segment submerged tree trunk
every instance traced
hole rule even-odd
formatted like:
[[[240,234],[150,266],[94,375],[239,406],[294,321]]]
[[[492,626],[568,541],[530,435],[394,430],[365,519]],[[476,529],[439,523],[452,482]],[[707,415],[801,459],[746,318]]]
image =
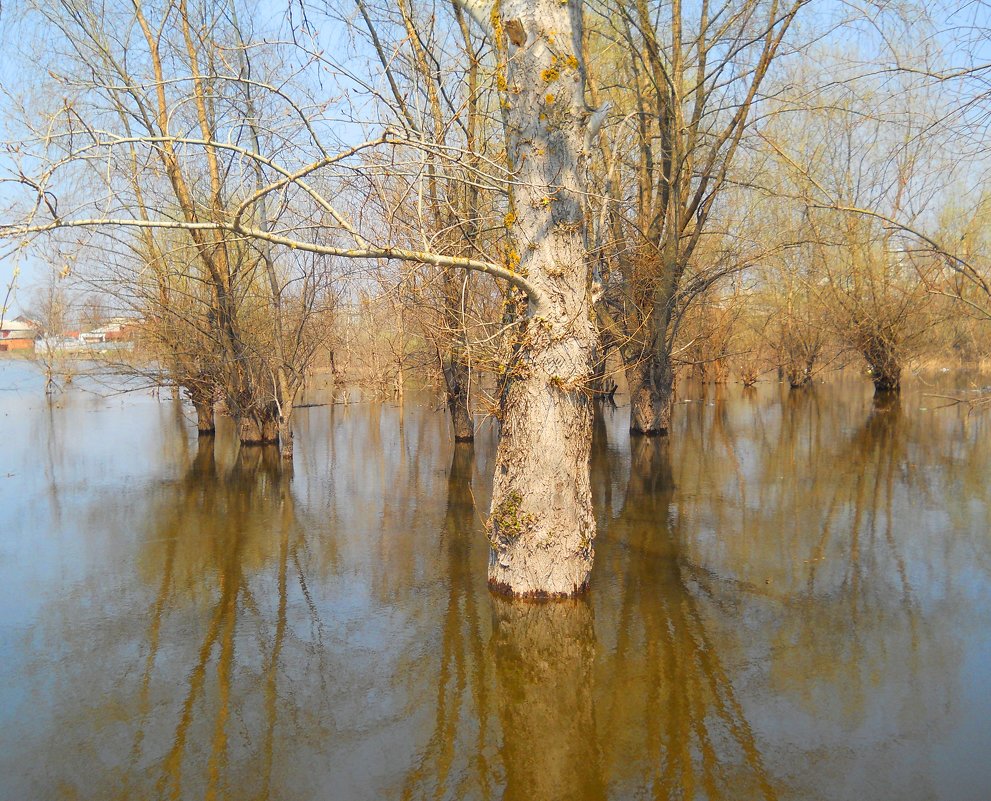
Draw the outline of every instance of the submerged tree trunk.
[[[489,565],[489,583],[496,589],[524,597],[567,596],[585,588],[592,565],[595,524],[592,512],[589,467],[591,436],[591,413],[589,401],[582,391],[555,384],[547,366],[580,360],[581,351],[576,340],[571,343],[570,353],[554,350],[546,340],[530,349],[525,361],[531,374],[514,382],[509,389],[497,456],[489,528],[492,548]],[[568,379],[575,382],[576,365]]]
[[[589,383],[591,393],[594,398],[607,400],[615,405],[614,396],[618,388],[617,384],[609,374],[608,365],[610,349],[603,343],[596,351],[593,363],[592,376]]]
[[[800,366],[790,365],[785,372],[790,389],[799,389],[812,385],[812,374],[811,365],[805,366]]]
[[[668,435],[673,405],[674,375],[670,359],[667,355],[648,354],[638,361],[628,365],[626,369],[631,395],[630,430],[632,434],[651,436]]]
[[[197,427],[199,436],[209,436],[215,434],[215,412],[213,399],[201,401],[193,401],[197,417]]]
[[[301,390],[302,381],[292,381],[283,365],[277,371],[277,388],[279,401],[277,407],[277,428],[282,458],[290,461],[293,457],[293,440],[292,419],[296,401]]]
[[[214,388],[209,381],[197,376],[193,381],[188,379],[183,385],[184,392],[193,405],[197,418],[197,428],[199,436],[207,436],[215,434],[215,407]]]
[[[471,376],[465,316],[463,311],[464,297],[468,291],[469,283],[449,271],[444,274],[442,299],[444,320],[443,343],[438,351],[445,388],[446,399],[452,422],[455,442],[468,442],[474,440],[474,423],[470,408],[469,392]]]
[[[445,384],[447,405],[450,413],[456,442],[469,442],[474,440],[474,421],[470,410],[468,389],[469,385],[469,373],[468,366],[463,358],[459,358],[459,354],[453,352],[446,355],[443,359],[442,368]]]
[[[672,352],[674,334],[677,327],[675,311],[679,282],[685,263],[672,256],[659,260],[655,267],[660,272],[651,279],[654,285],[651,291],[639,296],[625,322],[629,343],[623,350],[625,368],[631,398],[630,431],[632,435],[663,436],[669,434],[674,396],[675,381]],[[675,245],[669,242],[665,247],[671,249]]]
[[[507,365],[501,436],[497,452],[491,511],[488,523],[490,541],[489,582],[492,588],[522,597],[568,596],[586,587],[592,563],[595,530],[590,483],[591,412],[587,389],[596,338],[593,326],[583,230],[582,182],[579,163],[588,116],[584,106],[581,55],[581,2],[577,0],[504,0],[492,13],[500,67],[505,69],[505,92],[501,95],[510,163],[515,179],[507,223],[512,243],[506,260],[532,284],[527,317],[519,323]]]
[[[279,432],[277,411],[273,408],[266,407],[262,409],[251,412],[236,419],[239,442],[243,445],[249,446],[274,444],[278,442]]]
[[[291,423],[291,416],[280,416],[278,424],[278,435],[281,457],[286,460],[292,460],[293,456],[293,433]]]
[[[461,297],[460,284],[449,271],[444,277],[443,297],[444,333],[446,340],[442,352],[438,351],[445,388],[446,399],[451,418],[455,442],[469,442],[474,440],[474,423],[470,408],[469,392],[470,382],[470,367],[468,359],[464,316],[461,312]]]
[[[869,366],[876,393],[883,393],[898,392],[900,388],[901,365],[893,347],[884,338],[876,337],[865,343],[863,347],[863,354]]]

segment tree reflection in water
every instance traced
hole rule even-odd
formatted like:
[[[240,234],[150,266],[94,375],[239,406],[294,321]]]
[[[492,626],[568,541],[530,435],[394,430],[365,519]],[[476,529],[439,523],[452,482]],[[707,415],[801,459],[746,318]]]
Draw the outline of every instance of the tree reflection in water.
[[[756,740],[720,656],[720,642],[710,634],[690,572],[686,572],[677,523],[672,527],[671,505],[675,494],[669,441],[642,437],[631,440],[631,464],[624,508],[610,526],[609,568],[617,577],[615,599],[608,593],[609,612],[615,616],[614,647],[601,658],[598,687],[600,739],[605,771],[616,790],[610,797],[738,799],[772,799],[778,797],[767,772]]]
[[[604,799],[599,770],[593,708],[593,682],[595,643],[592,608],[587,598],[550,603],[516,601],[487,595],[484,573],[472,566],[484,566],[487,555],[471,484],[473,445],[455,444],[448,480],[447,511],[439,540],[449,581],[437,671],[433,733],[405,781],[402,798]],[[490,616],[491,630],[482,624]]]
[[[626,439],[621,411],[596,414],[592,459],[599,534],[593,589],[584,598],[551,605],[490,597],[485,580],[487,549],[482,526],[494,442],[482,433],[474,446],[445,442],[446,419],[425,409],[408,409],[400,426],[397,411],[372,405],[312,411],[300,420],[295,476],[265,449],[228,450],[223,436],[196,446],[167,414],[146,424],[164,466],[122,493],[96,437],[88,434],[85,451],[51,430],[43,471],[22,485],[49,504],[52,528],[77,526],[78,552],[89,556],[70,582],[53,582],[37,627],[18,647],[34,655],[31,671],[11,673],[19,693],[37,700],[0,760],[0,796],[55,799],[515,799],[860,799],[883,773],[884,794],[908,799],[969,797],[952,779],[938,785],[930,775],[936,743],[973,718],[973,695],[988,675],[970,644],[988,630],[981,600],[991,598],[986,475],[991,456],[986,420],[918,415],[905,392],[901,407],[881,408],[849,390],[785,393],[765,387],[739,401],[698,397],[681,406],[672,440]],[[981,772],[953,753],[939,756],[956,776]],[[112,472],[96,489],[87,486],[94,464]],[[46,412],[33,423],[43,432],[59,423]]]
[[[119,798],[138,798],[144,789],[131,783],[142,774],[136,769],[142,760],[163,616],[184,594],[196,597],[205,609],[207,625],[185,683],[170,746],[161,761],[154,787],[154,797],[184,798],[191,788],[183,788],[184,768],[193,776],[189,783],[206,798],[230,797],[231,729],[244,715],[232,693],[235,664],[235,644],[253,636],[262,671],[253,678],[251,692],[262,697],[263,723],[249,758],[256,768],[260,798],[268,797],[272,772],[273,742],[279,709],[278,688],[281,655],[287,631],[287,605],[290,561],[295,565],[299,590],[306,596],[306,581],[298,559],[299,540],[288,471],[283,470],[276,448],[241,448],[231,468],[218,470],[212,441],[200,438],[194,462],[170,499],[175,501],[153,515],[160,536],[150,538],[152,549],[143,563],[149,573],[161,565],[159,589],[150,612],[144,672],[140,684],[138,726]],[[273,556],[276,564],[274,627],[259,624],[259,600],[251,583],[252,573]],[[207,724],[211,730],[208,748],[204,739],[190,748],[190,728],[202,731]],[[206,691],[212,670],[212,693]]]
[[[436,669],[432,733],[404,780],[402,798],[493,798],[494,792],[490,763],[493,749],[491,676],[492,670],[485,648],[488,632],[483,632],[479,607],[488,601],[479,589],[480,573],[472,568],[486,558],[472,486],[475,446],[470,442],[454,443],[447,483],[446,513],[439,535],[438,548],[447,577],[447,592],[443,602],[439,664]]]
[[[593,676],[595,645],[592,605],[584,598],[548,603],[493,598],[493,653],[497,677],[502,738],[501,757],[505,767],[505,799],[522,801],[536,798],[596,800],[605,797],[599,762]]]
[[[319,732],[327,709],[311,691],[312,680],[321,673],[321,621],[311,603],[298,605],[311,611],[291,622],[287,606],[298,598],[309,599],[305,533],[308,527],[297,518],[289,473],[274,448],[242,448],[227,465],[219,464],[211,438],[201,438],[187,469],[177,480],[163,483],[148,491],[149,506],[126,511],[131,520],[147,521],[134,562],[142,581],[118,580],[108,565],[114,593],[86,583],[59,607],[63,637],[76,658],[59,662],[60,686],[76,689],[61,699],[59,728],[70,753],[59,753],[60,794],[43,797],[145,799],[270,797],[278,728]],[[92,509],[92,516],[105,525],[118,525],[121,510]],[[293,666],[283,659],[287,640],[294,640]],[[79,608],[93,609],[89,619],[80,617]]]
[[[987,441],[975,430],[952,433],[952,419],[915,415],[908,419],[898,398],[871,404],[867,413],[858,394],[824,390],[827,400],[805,390],[756,407],[751,415],[700,406],[689,411],[698,437],[679,443],[677,481],[697,488],[696,494],[677,493],[684,568],[708,601],[719,651],[751,698],[774,707],[773,719],[759,713],[770,770],[786,768],[788,798],[848,798],[857,782],[871,784],[883,764],[885,796],[918,798],[941,797],[917,748],[938,730],[949,728],[963,712],[955,703],[964,634],[960,628],[969,593],[953,579],[968,573],[967,560],[988,549],[974,538],[980,524],[972,518],[947,527],[944,515],[988,508],[988,490],[968,474],[988,463]],[[808,739],[810,730],[817,732],[816,748],[806,770],[796,771],[780,756]],[[734,451],[744,469],[735,475],[714,442]],[[844,782],[816,781],[827,776],[847,776]],[[942,619],[958,621],[955,626],[937,624]]]

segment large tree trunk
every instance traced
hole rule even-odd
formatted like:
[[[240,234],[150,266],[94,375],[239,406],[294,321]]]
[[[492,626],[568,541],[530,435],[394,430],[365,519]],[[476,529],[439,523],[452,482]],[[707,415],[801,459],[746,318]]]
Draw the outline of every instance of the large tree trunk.
[[[667,435],[669,431],[673,404],[674,382],[673,369],[668,355],[647,354],[641,359],[628,365],[626,369],[631,397],[631,412],[630,429],[632,434],[651,436]]]
[[[208,436],[215,434],[215,402],[212,389],[204,389],[210,384],[200,381],[191,381],[183,387],[188,398],[193,404],[197,419],[198,436]]]
[[[489,529],[491,546],[488,581],[496,589],[517,595],[534,597],[571,595],[585,588],[592,565],[595,524],[592,512],[589,464],[591,437],[591,415],[589,401],[580,390],[562,388],[553,384],[545,366],[554,359],[545,347],[530,355],[532,374],[514,382],[507,393],[505,414],[497,455]],[[578,343],[564,358],[579,359]]]
[[[520,323],[506,371],[508,379],[503,400],[503,424],[497,453],[491,511],[488,523],[490,542],[489,583],[495,589],[522,597],[567,596],[585,588],[592,564],[595,529],[589,473],[591,417],[587,388],[595,342],[583,232],[582,181],[579,162],[587,121],[580,74],[581,4],[578,0],[504,0],[493,15],[500,67],[505,66],[505,92],[501,96],[507,135],[507,151],[515,177],[509,216],[512,247],[506,258],[532,284],[527,315]]]
[[[649,298],[645,293],[634,305],[637,310],[625,323],[631,342],[624,350],[625,366],[631,399],[630,430],[633,435],[664,436],[669,433],[674,398],[675,378],[671,355],[673,334],[671,330],[679,281],[684,267],[676,257],[660,259],[654,266],[660,272],[650,279],[655,283]]]

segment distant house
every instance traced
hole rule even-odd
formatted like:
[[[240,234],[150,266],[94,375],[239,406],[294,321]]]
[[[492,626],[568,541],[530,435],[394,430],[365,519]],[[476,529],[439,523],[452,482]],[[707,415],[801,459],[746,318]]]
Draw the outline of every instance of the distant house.
[[[106,340],[105,332],[99,329],[95,329],[92,331],[85,331],[77,334],[72,338],[76,339],[85,344],[96,344],[105,342]]]
[[[11,319],[4,319],[0,325],[0,352],[5,352],[19,350],[33,350],[35,346],[35,341],[38,337],[38,329],[36,324],[22,317]]]
[[[78,334],[80,341],[87,344],[109,343],[116,342],[127,342],[132,340],[137,327],[138,321],[133,318],[117,317],[110,320],[98,328]]]

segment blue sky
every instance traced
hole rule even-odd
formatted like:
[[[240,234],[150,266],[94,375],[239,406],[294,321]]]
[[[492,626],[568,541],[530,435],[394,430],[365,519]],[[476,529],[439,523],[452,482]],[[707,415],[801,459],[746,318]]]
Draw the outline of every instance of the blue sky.
[[[863,18],[854,31],[849,28],[828,34],[824,42],[830,48],[864,57],[882,49],[885,36],[899,37],[918,33],[910,24],[900,27],[886,16],[883,28],[876,28],[868,21],[871,17],[879,18],[876,9],[881,3],[894,8],[883,0],[879,3],[839,2],[835,0],[813,0],[798,23],[805,30],[824,26],[827,21],[858,15]],[[976,35],[979,30],[987,31],[991,24],[988,6],[983,2],[929,4],[927,11],[936,24],[931,43],[948,52],[950,63],[962,66],[991,61],[991,44],[986,35]],[[17,8],[7,7],[0,22],[0,86],[15,90],[30,83],[32,72],[36,75],[38,67],[34,52],[41,44],[15,25]],[[46,278],[49,269],[43,258],[35,251],[12,257],[0,258],[0,300],[16,266],[21,270],[11,314],[18,313],[28,298],[31,288]],[[288,30],[287,6],[274,0],[260,0],[252,17],[258,29],[285,35]],[[328,52],[339,53],[350,46],[347,32],[324,24],[325,16],[314,13],[311,19],[321,25],[318,35],[322,45]],[[11,187],[0,186],[0,209],[11,196]],[[8,172],[10,163],[0,152],[0,172]],[[970,110],[972,114],[985,114],[985,103]],[[975,31],[975,35],[960,36],[959,29]],[[299,21],[298,5],[293,4],[294,20]],[[952,36],[945,31],[958,29]],[[12,42],[11,31],[16,33]]]

